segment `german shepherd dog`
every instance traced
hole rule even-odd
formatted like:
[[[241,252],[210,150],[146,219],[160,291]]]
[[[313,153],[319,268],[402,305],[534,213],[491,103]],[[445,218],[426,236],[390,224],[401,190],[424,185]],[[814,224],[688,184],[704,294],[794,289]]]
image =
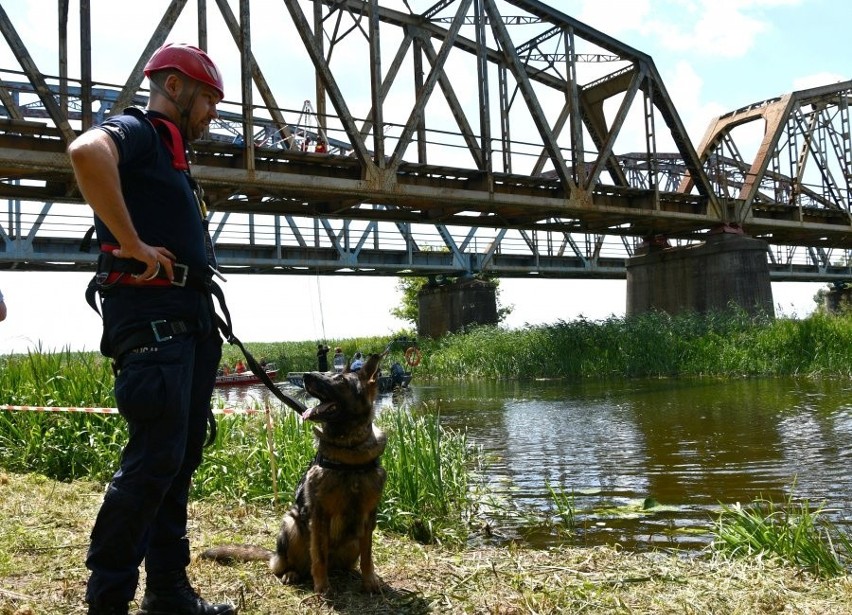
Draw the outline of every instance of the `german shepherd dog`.
[[[378,391],[379,364],[383,355],[373,353],[358,371],[338,373],[311,372],[304,375],[305,390],[320,403],[304,412],[303,419],[323,424],[313,428],[318,452],[296,489],[294,506],[285,513],[277,538],[276,551],[254,546],[224,545],[205,550],[200,557],[222,562],[266,560],[275,575],[287,583],[296,583],[312,577],[315,593],[324,594],[329,590],[329,570],[351,570],[359,556],[363,590],[372,593],[379,591],[381,582],[375,571],[372,556],[372,536],[376,523],[377,509],[386,480],[386,472],[380,465],[380,458],[386,446],[386,435],[373,424],[374,412],[373,407]]]

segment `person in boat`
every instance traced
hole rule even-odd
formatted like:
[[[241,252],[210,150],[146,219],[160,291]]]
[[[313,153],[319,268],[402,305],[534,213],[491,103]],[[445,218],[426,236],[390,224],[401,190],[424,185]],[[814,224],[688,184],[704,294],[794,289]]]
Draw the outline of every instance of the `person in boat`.
[[[352,364],[350,366],[350,371],[357,371],[364,365],[363,357],[361,352],[356,352],[353,358]]]
[[[391,368],[390,372],[392,384],[394,388],[401,386],[403,383],[405,375],[405,370],[403,366],[398,362],[394,362]]]
[[[245,372],[246,368],[242,360],[238,360],[235,366],[235,372],[239,374]]]
[[[317,347],[317,352],[316,354],[317,358],[318,372],[325,372],[329,371],[328,358],[328,353],[330,349],[327,345],[320,343]]]
[[[335,371],[340,372],[344,371],[346,364],[346,358],[343,352],[341,347],[335,347],[335,353],[333,357],[333,366]]]

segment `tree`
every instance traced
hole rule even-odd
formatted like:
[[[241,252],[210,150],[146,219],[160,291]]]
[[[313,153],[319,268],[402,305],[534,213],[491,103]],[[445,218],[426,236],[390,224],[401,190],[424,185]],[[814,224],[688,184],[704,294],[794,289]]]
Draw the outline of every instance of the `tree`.
[[[391,309],[391,314],[400,319],[416,325],[418,320],[418,301],[417,296],[420,291],[428,282],[428,278],[424,277],[413,277],[403,277],[398,279],[397,289],[402,292],[402,298],[399,306]]]
[[[813,300],[817,305],[817,311],[823,312],[827,312],[827,297],[831,289],[829,286],[824,288],[820,288],[814,296]]]

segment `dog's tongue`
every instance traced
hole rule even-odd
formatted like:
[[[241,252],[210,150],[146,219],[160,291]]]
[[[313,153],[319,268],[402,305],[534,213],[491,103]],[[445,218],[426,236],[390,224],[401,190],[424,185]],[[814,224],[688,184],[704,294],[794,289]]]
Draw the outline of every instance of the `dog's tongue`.
[[[323,402],[315,406],[308,408],[302,416],[303,420],[320,421],[326,420],[333,415],[333,411],[335,410],[335,403],[331,401]]]

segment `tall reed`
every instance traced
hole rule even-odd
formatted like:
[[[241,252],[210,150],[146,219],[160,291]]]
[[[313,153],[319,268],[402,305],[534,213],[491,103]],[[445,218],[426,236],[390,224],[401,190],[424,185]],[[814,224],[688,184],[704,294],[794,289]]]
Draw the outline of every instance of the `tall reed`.
[[[273,410],[268,418],[263,414],[251,416],[227,416],[219,418],[217,440],[204,452],[204,460],[194,476],[193,493],[195,497],[223,497],[233,501],[287,504],[302,474],[314,456],[310,424],[302,422],[295,413],[286,410],[282,413]],[[271,427],[273,450],[269,450],[268,431]],[[276,486],[279,493],[273,492]]]
[[[388,435],[388,446],[382,460],[389,477],[379,515],[383,525],[397,532],[411,536],[423,542],[462,543],[467,535],[465,526],[475,504],[475,483],[472,473],[481,462],[481,452],[468,443],[465,433],[443,429],[440,425],[440,410],[426,404],[422,412],[383,411],[378,421]]]
[[[438,340],[422,340],[423,362],[417,370],[418,378],[486,379],[684,377],[709,375],[732,377],[795,375],[849,377],[852,373],[852,315],[829,315],[817,313],[804,319],[754,317],[732,308],[726,312],[706,314],[685,313],[674,316],[662,313],[648,313],[626,318],[611,318],[600,321],[580,320],[508,330],[495,327],[479,327],[465,333],[448,335]]]
[[[7,412],[0,411],[0,468],[19,473],[36,472],[58,480],[68,481],[80,478],[88,478],[102,482],[108,481],[117,467],[117,461],[126,438],[125,422],[115,415],[104,415],[60,413]]]
[[[113,376],[109,361],[99,354],[91,352],[74,352],[68,349],[56,352],[45,352],[38,346],[24,354],[7,356],[0,359],[0,403],[15,405],[68,406],[111,406],[115,403],[112,391]]]
[[[805,569],[818,576],[831,577],[844,574],[852,559],[852,541],[849,534],[822,518],[823,507],[812,509],[808,501],[795,502],[791,493],[784,505],[778,505],[771,500],[760,498],[748,505],[723,506],[717,521],[712,548],[718,552],[737,557],[764,555],[779,558],[785,562]]]
[[[425,542],[460,543],[466,539],[468,512],[474,506],[475,490],[468,468],[478,466],[477,451],[468,445],[464,434],[442,429],[437,418],[403,407],[384,407],[377,421],[388,433],[388,445],[382,460],[389,473],[386,490],[379,509],[379,525],[391,531],[404,534]],[[290,411],[279,412],[272,410],[269,417],[264,414],[223,416],[219,418],[217,439],[205,452],[203,462],[194,475],[192,498],[218,497],[231,501],[290,505],[298,482],[315,454],[312,427]],[[0,412],[0,468],[17,473],[35,472],[64,481],[85,478],[107,482],[117,467],[120,453],[126,438],[125,422],[118,416],[74,413]],[[271,451],[268,437],[271,433]]]
[[[723,312],[706,314],[686,313],[673,316],[662,313],[648,313],[626,318],[610,318],[596,322],[586,319],[509,330],[486,326],[432,340],[419,340],[423,362],[413,370],[418,380],[437,378],[453,379],[610,378],[708,376],[738,377],[792,375],[849,377],[852,373],[852,313],[831,316],[818,312],[804,319],[753,317],[736,308]],[[112,377],[108,361],[96,353],[43,353],[37,349],[27,354],[3,357],[0,372],[0,402],[13,404],[112,405]],[[282,379],[287,372],[316,370],[316,341],[245,344],[256,358],[276,362]],[[326,341],[333,346],[340,346],[349,358],[357,351],[369,353],[384,351],[390,337],[370,337]],[[242,355],[238,347],[225,345],[223,362],[233,364]],[[401,349],[393,349],[386,362],[405,361]]]

